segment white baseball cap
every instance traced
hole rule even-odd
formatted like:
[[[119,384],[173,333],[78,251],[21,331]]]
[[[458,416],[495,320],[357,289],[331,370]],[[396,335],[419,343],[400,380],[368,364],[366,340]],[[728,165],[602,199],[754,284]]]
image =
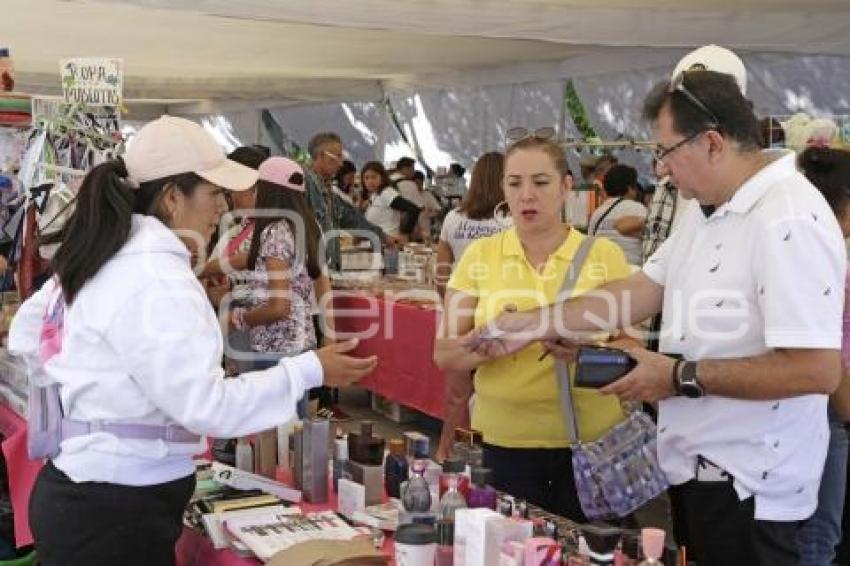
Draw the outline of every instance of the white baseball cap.
[[[747,72],[743,62],[733,51],[717,45],[711,44],[699,48],[689,53],[678,62],[671,76],[675,77],[683,72],[691,70],[705,70],[732,75],[744,96],[746,96],[747,84]]]
[[[142,127],[130,141],[123,157],[129,176],[130,182],[134,185],[179,174],[192,172],[209,182],[232,191],[241,191],[249,189],[258,181],[259,173],[255,170],[228,159],[224,151],[201,126],[187,119],[164,115]]]

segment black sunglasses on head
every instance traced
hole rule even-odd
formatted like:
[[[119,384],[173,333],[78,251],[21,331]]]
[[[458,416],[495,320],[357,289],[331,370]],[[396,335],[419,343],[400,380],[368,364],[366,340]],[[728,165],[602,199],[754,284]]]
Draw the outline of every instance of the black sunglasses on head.
[[[710,129],[716,129],[720,127],[720,121],[712,110],[698,97],[685,86],[685,81],[688,71],[683,71],[675,76],[671,81],[668,90],[668,94],[680,93],[695,107],[711,120]]]

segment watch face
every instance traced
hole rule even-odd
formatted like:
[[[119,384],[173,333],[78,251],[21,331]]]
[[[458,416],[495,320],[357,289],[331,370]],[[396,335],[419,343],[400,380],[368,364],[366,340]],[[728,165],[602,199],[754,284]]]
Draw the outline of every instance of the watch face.
[[[701,386],[697,383],[691,381],[681,382],[680,387],[681,392],[685,397],[692,398],[698,398],[703,396],[703,390]]]
[[[687,362],[682,369],[679,379],[679,391],[681,395],[690,398],[698,398],[704,396],[704,389],[697,379],[695,362]]]

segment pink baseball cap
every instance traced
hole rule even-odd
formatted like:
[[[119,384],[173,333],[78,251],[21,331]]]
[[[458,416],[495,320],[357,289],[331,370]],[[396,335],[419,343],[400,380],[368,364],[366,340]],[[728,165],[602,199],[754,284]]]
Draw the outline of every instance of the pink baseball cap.
[[[209,182],[232,191],[241,191],[249,189],[258,181],[257,171],[228,159],[224,151],[200,125],[186,119],[166,115],[143,126],[131,140],[123,157],[131,183],[137,186],[142,183],[175,175],[192,172]]]
[[[305,179],[302,167],[296,162],[288,158],[276,156],[278,157],[271,157],[262,162],[259,168],[259,179],[282,186],[289,189],[300,192],[305,192]]]

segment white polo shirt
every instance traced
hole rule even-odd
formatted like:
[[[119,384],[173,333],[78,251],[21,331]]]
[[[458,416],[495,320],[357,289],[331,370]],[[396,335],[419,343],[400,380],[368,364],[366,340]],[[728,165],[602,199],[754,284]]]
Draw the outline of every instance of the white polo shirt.
[[[769,151],[776,159],[757,173],[707,219],[698,205],[688,207],[677,230],[647,262],[643,271],[654,281],[664,286],[663,325],[660,347],[662,352],[682,354],[688,360],[754,357],[776,348],[841,349],[843,294],[846,261],[844,242],[835,216],[820,193],[796,170],[793,152]],[[658,451],[661,464],[673,485],[694,479],[697,454],[704,456],[733,475],[740,499],[755,495],[755,519],[780,521],[805,519],[814,513],[828,439],[826,395],[808,395],[772,401],[738,400],[709,394],[702,399],[672,398],[660,402],[658,430]]]

